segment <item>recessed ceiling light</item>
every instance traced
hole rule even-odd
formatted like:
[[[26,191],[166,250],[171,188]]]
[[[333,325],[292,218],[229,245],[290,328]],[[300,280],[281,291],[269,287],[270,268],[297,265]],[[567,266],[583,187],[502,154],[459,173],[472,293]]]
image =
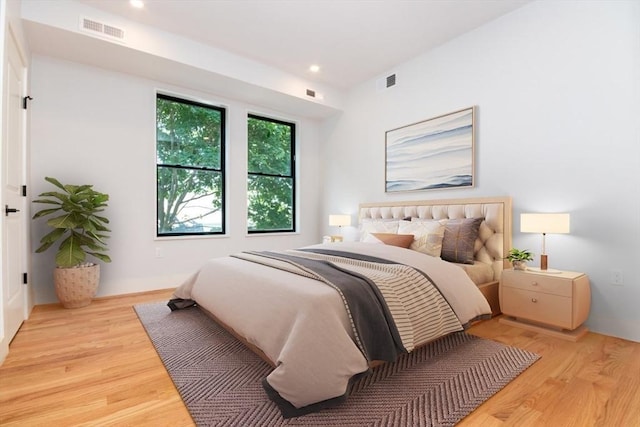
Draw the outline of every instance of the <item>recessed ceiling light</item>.
[[[320,71],[320,66],[314,64],[309,67],[309,71],[316,73]]]
[[[139,8],[140,9],[144,7],[144,2],[141,0],[130,0],[130,5],[135,8]]]

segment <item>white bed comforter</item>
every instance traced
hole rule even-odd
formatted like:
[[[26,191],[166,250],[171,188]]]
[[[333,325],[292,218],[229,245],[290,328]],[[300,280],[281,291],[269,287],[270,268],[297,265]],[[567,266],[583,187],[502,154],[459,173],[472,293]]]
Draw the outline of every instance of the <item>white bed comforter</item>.
[[[368,362],[353,340],[353,332],[343,303],[337,291],[321,282],[274,268],[232,257],[211,259],[203,267],[176,290],[175,297],[194,300],[203,308],[213,314],[263,351],[277,365],[267,378],[269,385],[296,408],[344,395],[351,377],[368,369]],[[355,242],[342,242],[308,247],[365,254],[412,266],[425,272],[440,289],[462,324],[491,313],[489,305],[477,287],[459,266],[410,250],[386,245]]]

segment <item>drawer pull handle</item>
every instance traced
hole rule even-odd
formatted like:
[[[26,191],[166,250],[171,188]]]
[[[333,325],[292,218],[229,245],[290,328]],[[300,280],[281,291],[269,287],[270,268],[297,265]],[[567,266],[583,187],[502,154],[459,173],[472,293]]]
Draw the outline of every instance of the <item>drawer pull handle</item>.
[[[533,303],[537,303],[538,300],[536,298],[532,298],[531,300]]]
[[[532,286],[537,286],[538,284],[538,283],[534,281],[533,283],[532,281]]]

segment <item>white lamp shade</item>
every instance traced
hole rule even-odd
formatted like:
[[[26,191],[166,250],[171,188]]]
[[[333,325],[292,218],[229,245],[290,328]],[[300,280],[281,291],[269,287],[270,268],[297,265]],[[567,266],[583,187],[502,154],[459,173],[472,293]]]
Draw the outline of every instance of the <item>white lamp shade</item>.
[[[331,214],[333,215],[329,215],[329,226],[350,226],[351,224],[351,215],[343,214]]]
[[[521,226],[520,231],[524,233],[534,233],[557,234],[565,234],[570,232],[570,215],[567,213],[523,213],[520,218]]]

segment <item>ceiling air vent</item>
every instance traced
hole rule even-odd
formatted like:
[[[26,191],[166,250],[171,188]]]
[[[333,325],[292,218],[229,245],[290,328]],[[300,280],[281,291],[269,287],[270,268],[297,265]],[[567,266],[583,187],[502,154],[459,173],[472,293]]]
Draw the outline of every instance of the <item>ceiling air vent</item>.
[[[92,19],[81,17],[80,20],[80,30],[86,33],[105,38],[121,42],[123,42],[125,37],[125,33],[123,29]]]
[[[103,31],[105,35],[113,37],[120,39],[124,39],[124,30],[123,30],[119,28],[104,24]]]
[[[386,77],[386,87],[388,88],[395,85],[396,83],[396,75],[394,74],[391,75]]]
[[[388,88],[392,87],[396,85],[396,75],[395,73],[386,77],[378,79],[376,82],[376,86],[378,91],[381,91]]]

